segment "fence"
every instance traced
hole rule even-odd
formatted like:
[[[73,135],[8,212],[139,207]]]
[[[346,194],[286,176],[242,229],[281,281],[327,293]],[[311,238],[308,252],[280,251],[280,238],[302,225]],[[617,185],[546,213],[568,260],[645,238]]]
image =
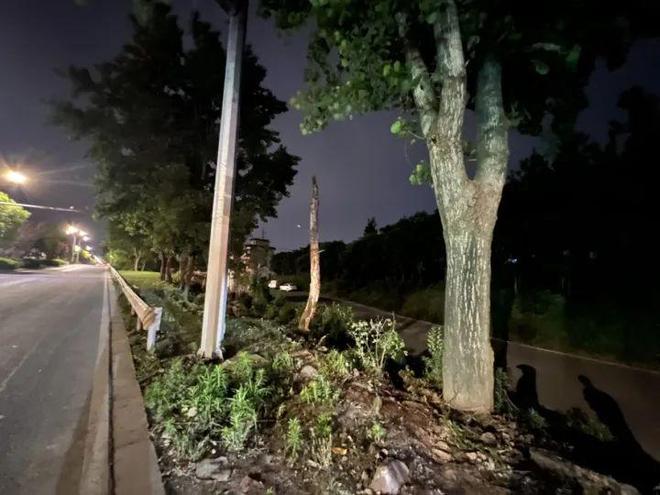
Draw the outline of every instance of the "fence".
[[[163,308],[159,307],[151,307],[144,301],[138,295],[118,272],[114,268],[110,266],[110,271],[114,279],[120,286],[124,295],[129,302],[133,313],[137,315],[138,330],[147,329],[147,350],[151,351],[155,345],[157,334],[160,328]]]

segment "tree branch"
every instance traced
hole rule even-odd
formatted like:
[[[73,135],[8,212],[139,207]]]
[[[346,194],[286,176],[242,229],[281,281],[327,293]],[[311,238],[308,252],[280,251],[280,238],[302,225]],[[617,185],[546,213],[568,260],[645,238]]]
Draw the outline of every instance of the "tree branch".
[[[412,80],[414,84],[413,91],[413,99],[419,113],[421,130],[425,139],[430,139],[434,128],[437,117],[437,102],[429,72],[423,59],[418,49],[409,41],[408,34],[407,17],[403,14],[398,14],[397,19],[399,27],[399,34],[404,44],[406,61],[410,68]]]
[[[478,74],[477,89],[475,108],[477,116],[478,141],[477,148],[477,168],[475,179],[481,189],[490,200],[499,201],[506,175],[508,156],[508,142],[507,123],[503,105],[501,77],[501,65],[494,57],[488,56],[484,61]]]

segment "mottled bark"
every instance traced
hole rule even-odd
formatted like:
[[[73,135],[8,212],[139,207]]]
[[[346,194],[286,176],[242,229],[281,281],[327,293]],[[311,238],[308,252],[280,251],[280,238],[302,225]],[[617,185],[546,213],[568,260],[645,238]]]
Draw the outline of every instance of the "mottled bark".
[[[299,329],[305,332],[309,331],[311,322],[316,312],[320,291],[320,263],[319,240],[318,221],[319,191],[317,182],[315,177],[312,178],[312,196],[310,204],[310,282],[308,300],[299,322]]]
[[[505,176],[508,156],[507,133],[502,101],[500,65],[494,57],[487,57],[479,68],[475,110],[478,118],[477,169],[473,180],[467,175],[463,153],[463,125],[466,103],[466,72],[456,5],[453,0],[443,0],[442,13],[434,26],[437,57],[437,73],[441,79],[441,89],[438,93],[430,87],[428,69],[413,47],[407,46],[407,55],[413,79],[417,81],[413,94],[429,152],[433,186],[442,222],[447,256],[447,273],[445,283],[445,304],[443,378],[443,395],[452,408],[476,412],[489,412],[493,405],[493,353],[490,343],[490,294],[491,272],[490,264],[492,235]]]
[[[166,257],[165,253],[161,251],[159,255],[160,261],[160,279],[161,281],[165,281],[166,277]]]

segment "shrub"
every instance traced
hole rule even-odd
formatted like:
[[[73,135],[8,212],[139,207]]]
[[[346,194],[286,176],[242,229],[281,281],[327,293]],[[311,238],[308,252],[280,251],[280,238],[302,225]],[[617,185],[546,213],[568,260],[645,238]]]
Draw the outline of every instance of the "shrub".
[[[16,269],[20,266],[20,262],[17,260],[10,258],[4,257],[0,257],[0,270],[12,270]]]
[[[404,343],[396,330],[394,321],[390,319],[379,320],[361,321],[352,323],[349,328],[349,333],[353,338],[355,342],[355,347],[353,351],[358,361],[365,371],[373,372],[378,374],[382,374],[387,359],[392,359],[396,360],[400,359],[407,354]]]
[[[295,319],[296,315],[296,310],[295,306],[289,303],[286,303],[279,309],[277,317],[277,322],[283,325],[288,324]]]
[[[427,346],[431,357],[424,357],[425,369],[426,377],[435,385],[442,387],[442,381],[443,356],[444,344],[444,335],[442,327],[438,326],[433,326],[430,330],[427,339]]]
[[[494,396],[494,408],[497,413],[512,416],[518,413],[518,409],[511,400],[508,393],[509,387],[509,378],[505,369],[501,368],[497,368],[495,371]]]
[[[30,269],[36,269],[40,268],[44,265],[42,264],[44,260],[42,260],[34,258],[23,258],[21,262],[22,267]]]
[[[52,258],[54,259],[49,259],[41,260],[41,266],[58,267],[63,266],[68,264],[68,262],[62,259],[56,258]]]
[[[351,307],[344,305],[333,303],[334,304],[324,306],[317,324],[313,329],[313,335],[325,339],[324,341],[327,345],[343,349],[347,348],[352,342],[348,329],[354,321],[353,311]]]
[[[254,277],[250,286],[250,291],[252,298],[252,315],[258,317],[264,316],[268,306],[273,299],[271,295],[265,279]]]

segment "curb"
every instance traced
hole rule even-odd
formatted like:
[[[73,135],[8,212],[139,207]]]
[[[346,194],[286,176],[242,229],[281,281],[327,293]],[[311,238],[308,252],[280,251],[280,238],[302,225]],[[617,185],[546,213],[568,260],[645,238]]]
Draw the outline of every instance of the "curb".
[[[147,418],[141,391],[137,382],[130,348],[122,317],[116,303],[117,295],[113,284],[106,278],[106,301],[109,305],[107,324],[103,326],[99,344],[99,352],[94,378],[82,475],[79,494],[165,495],[155,449],[150,439]]]

